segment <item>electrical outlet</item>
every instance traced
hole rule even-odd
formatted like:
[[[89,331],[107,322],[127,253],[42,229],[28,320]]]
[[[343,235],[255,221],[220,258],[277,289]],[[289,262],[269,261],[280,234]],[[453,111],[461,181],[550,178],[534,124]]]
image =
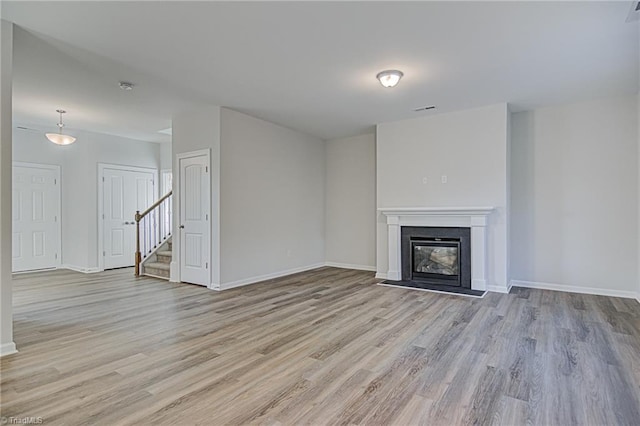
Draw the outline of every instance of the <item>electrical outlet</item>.
[[[441,183],[446,184],[448,180],[447,175],[442,175],[441,178]]]
[[[423,177],[422,179],[422,183],[425,184],[429,183],[428,182],[428,178],[427,177]]]

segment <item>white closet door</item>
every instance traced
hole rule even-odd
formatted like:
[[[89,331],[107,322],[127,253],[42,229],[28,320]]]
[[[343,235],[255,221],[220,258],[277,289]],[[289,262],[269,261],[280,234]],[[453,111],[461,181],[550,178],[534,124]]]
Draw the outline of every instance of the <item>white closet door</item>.
[[[210,274],[209,270],[210,252],[209,210],[210,200],[210,183],[208,169],[208,156],[203,155],[179,159],[180,212],[180,279],[184,282],[208,286],[210,282]]]
[[[12,269],[15,272],[51,268],[60,265],[60,229],[59,225],[60,199],[60,169],[55,166],[45,166],[17,164],[13,166],[12,225]]]

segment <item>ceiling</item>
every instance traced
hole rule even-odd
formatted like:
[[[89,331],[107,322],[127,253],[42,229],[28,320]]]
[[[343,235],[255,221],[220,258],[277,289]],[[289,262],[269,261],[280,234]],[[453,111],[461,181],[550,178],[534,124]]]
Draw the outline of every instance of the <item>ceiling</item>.
[[[56,124],[55,108],[64,107],[70,112],[65,118],[68,126],[144,140],[165,141],[170,137],[157,132],[171,126],[171,115],[204,103],[224,106],[325,139],[355,135],[369,130],[377,123],[422,116],[507,101],[516,110],[601,97],[638,93],[638,21],[630,19],[631,1],[607,2],[56,2],[2,2],[2,17],[19,25],[14,37],[14,121],[43,126]],[[403,70],[405,76],[395,89],[385,89],[374,79],[377,72],[390,68]],[[122,79],[136,84],[135,90],[126,93],[117,87]],[[414,108],[436,104],[436,111],[414,112]]]

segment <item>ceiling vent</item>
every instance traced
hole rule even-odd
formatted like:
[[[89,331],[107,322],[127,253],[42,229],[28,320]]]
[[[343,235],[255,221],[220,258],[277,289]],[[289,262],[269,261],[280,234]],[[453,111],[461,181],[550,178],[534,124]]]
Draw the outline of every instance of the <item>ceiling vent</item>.
[[[429,106],[426,106],[413,109],[414,112],[418,112],[430,110],[437,108],[433,105]]]
[[[23,126],[16,126],[16,129],[26,131],[35,132],[39,132],[38,130],[31,128],[30,128]]]

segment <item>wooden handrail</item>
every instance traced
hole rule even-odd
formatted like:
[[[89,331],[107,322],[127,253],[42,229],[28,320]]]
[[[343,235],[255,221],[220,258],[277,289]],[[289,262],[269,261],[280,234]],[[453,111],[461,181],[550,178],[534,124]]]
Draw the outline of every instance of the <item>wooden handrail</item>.
[[[168,193],[163,196],[142,213],[136,212],[135,220],[138,222],[145,216],[155,209],[158,206],[166,199],[172,195],[172,191],[169,191]]]
[[[140,274],[140,268],[142,260],[142,254],[140,248],[140,223],[144,217],[151,213],[155,209],[163,203],[167,199],[172,196],[172,191],[169,192],[156,201],[151,206],[141,213],[137,210],[135,215],[136,227],[136,241],[135,264],[135,275],[137,278]],[[145,245],[146,248],[146,242]]]

